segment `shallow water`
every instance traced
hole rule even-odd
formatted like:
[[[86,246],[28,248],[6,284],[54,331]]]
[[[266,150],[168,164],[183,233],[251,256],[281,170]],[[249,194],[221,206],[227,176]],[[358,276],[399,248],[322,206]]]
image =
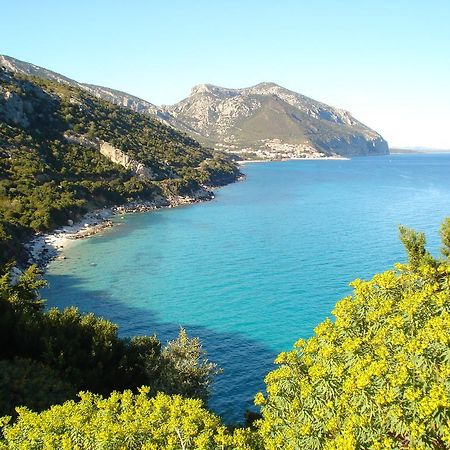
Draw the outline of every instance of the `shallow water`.
[[[430,251],[438,254],[438,228],[443,218],[450,213],[450,154],[398,155],[347,160],[299,161],[253,164],[243,167],[248,179],[218,190],[215,201],[191,206],[115,218],[121,225],[89,239],[75,242],[66,252],[67,260],[52,262],[48,272],[49,287],[42,292],[50,307],[75,305],[84,311],[92,311],[119,324],[122,335],[149,334],[156,333],[163,341],[174,338],[181,324],[193,335],[200,336],[211,359],[219,363],[225,372],[217,379],[210,407],[229,421],[241,421],[255,393],[264,388],[263,376],[273,368],[272,361],[279,351],[289,349],[298,338],[310,336],[314,327],[330,314],[336,301],[350,292],[347,284],[356,277],[366,278],[405,259],[398,237],[397,226],[401,223],[427,232]]]

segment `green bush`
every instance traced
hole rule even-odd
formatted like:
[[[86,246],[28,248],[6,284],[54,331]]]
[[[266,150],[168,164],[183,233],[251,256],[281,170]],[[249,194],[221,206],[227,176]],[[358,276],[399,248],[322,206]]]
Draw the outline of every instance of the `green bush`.
[[[188,397],[207,399],[212,379],[218,372],[215,364],[208,361],[198,339],[190,339],[182,328],[178,337],[164,348],[155,336],[140,336],[129,339],[119,338],[117,325],[91,314],[82,314],[75,308],[44,310],[44,302],[37,297],[36,290],[45,283],[40,279],[36,268],[32,266],[13,283],[8,270],[0,279],[0,360],[11,360],[15,358],[25,358],[41,364],[56,374],[62,382],[74,387],[75,391],[85,390],[108,395],[114,390],[135,389],[144,384],[151,386],[153,392],[162,391],[173,394],[182,394]],[[40,392],[26,387],[28,372],[22,371],[20,384],[28,395],[23,395],[23,405],[30,407],[42,404]],[[0,404],[0,415],[11,411],[16,404],[7,404],[7,396]],[[9,388],[8,381],[0,376],[0,392]],[[36,380],[31,376],[29,386],[35,386]]]
[[[16,414],[15,408],[26,405],[29,408],[35,411],[41,411],[55,404],[62,403],[68,399],[75,398],[76,390],[69,383],[62,381],[58,372],[48,367],[41,363],[28,359],[15,358],[12,360],[0,360],[0,411],[4,414],[15,416]]]

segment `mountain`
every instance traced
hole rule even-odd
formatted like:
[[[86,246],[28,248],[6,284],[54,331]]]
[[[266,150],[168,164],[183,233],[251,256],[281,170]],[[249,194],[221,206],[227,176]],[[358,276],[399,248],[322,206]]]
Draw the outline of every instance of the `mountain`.
[[[172,106],[165,107],[167,122],[197,138],[203,144],[238,153],[252,153],[261,158],[331,155],[350,156],[388,154],[388,145],[380,135],[352,117],[347,111],[334,108],[284,88],[274,83],[261,83],[253,87],[241,89],[231,89],[205,84],[194,87],[189,97]]]
[[[90,84],[83,84],[43,68],[6,56],[0,56],[0,65],[18,73],[36,76],[66,84],[85,90],[94,96],[128,108],[137,112],[156,117],[162,122],[186,133],[206,146],[213,147],[232,153],[242,158],[254,157],[265,159],[271,159],[295,157],[314,157],[331,155],[350,156],[389,154],[387,143],[378,133],[364,125],[346,111],[332,107],[272,83],[261,83],[253,87],[241,89],[231,89],[205,84],[194,87],[188,97],[175,105],[159,107],[139,98],[120,91]]]
[[[0,66],[12,72],[35,77],[43,78],[48,80],[66,84],[86,91],[94,96],[121,106],[127,107],[137,112],[152,115],[159,115],[160,109],[151,103],[126,93],[116,90],[90,84],[81,83],[52,71],[5,55],[0,55]]]
[[[209,196],[205,188],[233,182],[241,173],[229,157],[212,150],[203,148],[198,142],[153,118],[113,104],[93,96],[88,90],[47,71],[46,78],[36,77],[28,66],[26,75],[0,67],[0,263],[12,256],[16,257],[22,240],[33,233],[50,230],[78,219],[92,209],[135,201],[155,201],[168,204],[172,198]]]

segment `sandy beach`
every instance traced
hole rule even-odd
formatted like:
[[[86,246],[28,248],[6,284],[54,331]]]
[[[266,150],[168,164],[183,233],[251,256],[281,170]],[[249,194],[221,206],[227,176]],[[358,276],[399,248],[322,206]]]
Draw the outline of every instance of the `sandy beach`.
[[[113,213],[112,209],[106,209],[97,210],[87,213],[79,222],[73,223],[70,220],[67,225],[59,228],[48,234],[39,234],[24,245],[29,254],[28,264],[35,264],[43,269],[49,261],[57,257],[64,258],[63,251],[77,239],[84,238],[95,234],[113,225],[110,219]]]
[[[210,200],[214,198],[214,192],[203,188],[191,196],[175,196],[167,198],[160,196],[151,201],[133,202],[123,205],[115,206],[91,211],[84,215],[80,221],[76,222],[68,221],[68,224],[57,229],[50,233],[36,235],[29,241],[24,244],[29,256],[27,263],[30,265],[35,264],[43,270],[50,261],[57,258],[65,259],[64,251],[77,240],[89,237],[104,231],[116,225],[111,218],[116,215],[122,216],[126,214],[147,212],[162,208],[170,208]]]

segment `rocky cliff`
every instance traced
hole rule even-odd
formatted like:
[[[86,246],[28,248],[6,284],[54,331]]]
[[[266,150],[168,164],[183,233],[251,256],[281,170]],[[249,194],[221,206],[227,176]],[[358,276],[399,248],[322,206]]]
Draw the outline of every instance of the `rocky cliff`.
[[[152,172],[150,169],[143,164],[129,157],[129,156],[119,149],[106,142],[99,142],[99,149],[100,153],[106,157],[114,163],[132,171],[136,176],[149,180],[155,180],[156,176]]]
[[[121,106],[127,107],[137,112],[156,116],[162,113],[160,109],[151,103],[139,98],[123,92],[105,87],[82,83],[74,80],[52,71],[33,64],[29,63],[4,55],[0,55],[0,66],[11,72],[19,73],[24,75],[33,76],[69,85],[76,88],[82,89],[94,96]]]

